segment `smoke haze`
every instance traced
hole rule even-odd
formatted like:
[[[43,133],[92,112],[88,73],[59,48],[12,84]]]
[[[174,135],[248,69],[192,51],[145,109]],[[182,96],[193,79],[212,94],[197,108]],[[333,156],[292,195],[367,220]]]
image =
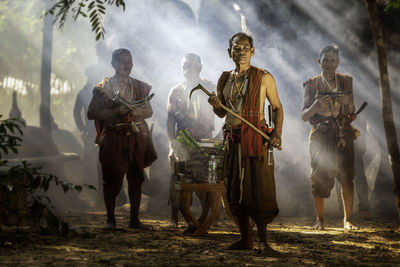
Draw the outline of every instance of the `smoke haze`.
[[[79,141],[79,134],[72,117],[73,100],[86,81],[85,69],[93,65],[98,65],[98,81],[113,74],[110,64],[112,50],[123,47],[132,51],[134,66],[131,75],[150,84],[155,95],[152,101],[154,114],[151,120],[155,125],[153,136],[160,159],[153,167],[153,180],[161,184],[158,199],[167,203],[166,191],[169,185],[169,166],[167,162],[168,149],[166,127],[166,107],[169,90],[184,79],[180,71],[181,58],[187,53],[195,53],[201,56],[203,67],[200,76],[216,83],[222,71],[233,69],[234,65],[227,53],[229,36],[242,30],[242,17],[246,18],[246,26],[254,38],[255,54],[251,64],[267,70],[274,76],[285,114],[283,134],[283,152],[275,152],[277,193],[281,215],[311,215],[313,207],[309,178],[310,170],[308,146],[309,124],[302,121],[300,116],[303,93],[302,82],[322,72],[317,61],[321,47],[334,42],[341,48],[338,72],[352,76],[356,105],[356,109],[366,100],[369,104],[355,124],[365,135],[367,122],[369,129],[367,149],[364,158],[365,168],[369,166],[368,179],[370,189],[378,189],[371,196],[371,205],[376,202],[386,203],[387,209],[394,209],[393,185],[391,171],[385,163],[383,170],[374,172],[370,169],[380,165],[372,160],[376,154],[382,155],[381,162],[388,161],[383,129],[376,55],[372,38],[367,10],[362,1],[334,1],[292,0],[288,1],[178,0],[127,0],[126,12],[116,8],[109,8],[105,17],[106,38],[96,44],[86,20],[69,21],[62,32],[55,28],[54,33],[53,73],[56,80],[67,81],[68,92],[52,95],[52,114],[59,127],[71,131]],[[18,10],[34,22],[29,29],[23,28],[24,22],[18,22],[12,14],[0,9],[0,31],[3,35],[0,45],[2,49],[0,75],[1,101],[0,114],[8,114],[11,107],[11,92],[14,87],[3,82],[5,77],[11,77],[36,84],[27,88],[29,98],[20,94],[19,101],[23,116],[29,125],[38,125],[39,80],[41,37],[32,34],[41,30],[42,20],[38,20],[44,7],[35,1]],[[389,21],[392,26],[387,29],[386,36],[394,118],[399,131],[400,98],[398,69],[400,57],[398,48],[399,31],[393,30],[400,20]],[[333,189],[327,212],[337,213],[336,193]],[[21,43],[21,54],[14,52],[13,43]],[[222,125],[222,120],[216,120],[216,134]],[[394,16],[400,11],[393,11],[386,16]],[[32,62],[26,62],[25,58],[34,58]],[[19,73],[31,73],[22,77]]]

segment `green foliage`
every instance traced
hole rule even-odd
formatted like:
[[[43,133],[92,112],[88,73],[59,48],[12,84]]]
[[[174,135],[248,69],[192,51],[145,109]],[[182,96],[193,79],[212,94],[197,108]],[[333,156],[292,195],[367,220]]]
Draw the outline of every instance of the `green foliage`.
[[[392,9],[400,8],[400,0],[391,0],[387,1],[387,2],[385,6],[385,9],[384,9],[386,12]]]
[[[175,140],[181,143],[185,146],[191,151],[197,151],[201,150],[201,148],[197,141],[193,138],[189,132],[190,131],[184,130],[180,130],[178,135]]]
[[[60,29],[63,28],[69,14],[75,20],[80,16],[87,18],[89,18],[92,30],[96,35],[96,40],[103,38],[104,40],[104,35],[105,31],[103,23],[103,17],[106,13],[106,9],[105,5],[121,7],[125,10],[125,4],[124,0],[57,0],[59,1],[44,14],[46,15],[50,14],[55,16],[55,22],[59,22]]]
[[[2,153],[8,154],[9,150],[10,150],[15,153],[17,153],[17,148],[22,140],[21,137],[14,135],[17,132],[21,135],[22,135],[22,131],[20,127],[22,125],[24,125],[22,121],[18,119],[9,119],[7,120],[3,120],[5,121],[0,120],[0,164],[1,164]],[[9,135],[8,132],[11,132],[13,135]],[[0,118],[1,120],[2,115],[0,113]]]
[[[25,161],[17,165],[10,165],[7,160],[2,160],[2,153],[6,154],[10,151],[17,153],[17,148],[22,140],[22,132],[21,128],[24,124],[18,119],[8,119],[6,120],[0,120],[0,221],[7,222],[11,217],[16,219],[17,224],[24,221],[28,221],[43,231],[48,233],[67,234],[70,232],[69,226],[58,218],[52,211],[51,200],[43,194],[48,191],[51,185],[60,186],[64,193],[71,191],[81,192],[84,187],[95,191],[95,187],[91,185],[78,185],[64,182],[54,175],[41,172],[39,167],[33,167]],[[41,225],[41,221],[45,221],[47,226],[44,229]],[[28,197],[26,207],[24,207],[24,199]]]

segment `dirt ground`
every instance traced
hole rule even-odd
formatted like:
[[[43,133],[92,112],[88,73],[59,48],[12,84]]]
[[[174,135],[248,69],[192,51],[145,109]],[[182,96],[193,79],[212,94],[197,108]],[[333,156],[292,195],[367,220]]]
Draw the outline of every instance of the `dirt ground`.
[[[0,234],[0,266],[261,266],[270,265],[279,266],[310,265],[331,265],[400,266],[400,234],[398,222],[381,219],[375,219],[367,221],[353,220],[362,229],[350,232],[341,230],[341,219],[329,219],[327,231],[312,231],[309,226],[313,223],[313,218],[286,218],[278,217],[269,227],[269,242],[274,251],[261,256],[251,250],[243,251],[234,251],[225,249],[240,236],[235,225],[222,213],[218,225],[212,227],[205,237],[192,237],[182,235],[186,224],[181,220],[179,229],[168,229],[168,215],[156,215],[146,214],[142,215],[142,221],[151,226],[151,230],[142,230],[128,229],[128,213],[120,208],[117,213],[117,229],[113,231],[105,230],[105,212],[71,212],[61,215],[77,233],[66,236],[39,235],[25,228],[2,227]]]

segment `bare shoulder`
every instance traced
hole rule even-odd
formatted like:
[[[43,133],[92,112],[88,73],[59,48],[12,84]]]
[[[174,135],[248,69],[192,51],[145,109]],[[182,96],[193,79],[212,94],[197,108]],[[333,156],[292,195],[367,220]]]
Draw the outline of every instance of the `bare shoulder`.
[[[106,78],[97,84],[93,90],[93,95],[102,95],[107,94],[107,89],[109,86],[110,82],[110,78]]]
[[[177,98],[178,96],[182,94],[183,90],[183,87],[184,83],[182,83],[184,82],[180,83],[172,87],[169,92],[168,98],[171,99]]]
[[[96,88],[105,88],[106,86],[106,84],[108,84],[110,80],[110,79],[111,78],[107,77],[105,78],[100,82],[96,85]]]
[[[263,70],[262,75],[262,83],[265,87],[269,88],[277,86],[276,85],[275,80],[272,74],[269,72],[265,70]]]
[[[340,78],[348,80],[352,80],[353,79],[352,76],[345,74],[336,72],[337,76]]]
[[[263,70],[262,75],[262,79],[267,80],[274,80],[274,78],[272,74],[266,70]]]

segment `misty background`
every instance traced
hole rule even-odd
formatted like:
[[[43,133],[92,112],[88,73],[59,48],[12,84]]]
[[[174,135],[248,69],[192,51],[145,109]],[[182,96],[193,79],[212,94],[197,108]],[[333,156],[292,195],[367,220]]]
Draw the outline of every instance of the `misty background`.
[[[376,53],[372,37],[367,9],[361,0],[315,1],[311,0],[265,1],[237,0],[127,0],[125,12],[114,7],[108,8],[104,20],[106,33],[104,39],[96,43],[87,19],[68,20],[62,32],[54,26],[52,66],[51,113],[58,128],[70,132],[72,137],[57,140],[58,145],[71,152],[82,153],[82,141],[73,119],[72,111],[76,96],[88,79],[86,75],[93,75],[98,82],[114,74],[110,64],[112,50],[122,47],[129,49],[132,53],[134,63],[132,76],[152,85],[154,114],[149,122],[154,124],[153,137],[159,157],[150,170],[150,177],[144,186],[159,203],[158,210],[167,209],[167,193],[169,185],[168,145],[166,127],[166,107],[169,90],[184,79],[180,69],[181,58],[187,53],[196,53],[201,57],[203,66],[200,76],[216,84],[222,71],[234,69],[234,65],[228,56],[229,38],[233,34],[246,28],[254,38],[255,54],[251,64],[267,70],[274,76],[285,114],[283,133],[283,150],[275,153],[275,175],[280,216],[312,216],[314,210],[309,179],[310,170],[308,146],[309,124],[302,121],[300,116],[303,93],[302,82],[322,72],[317,61],[320,48],[334,42],[340,46],[340,64],[337,71],[352,76],[356,107],[366,100],[369,104],[353,124],[365,137],[366,151],[363,156],[369,189],[369,197],[372,214],[390,217],[396,216],[392,174],[388,160],[382,120]],[[43,22],[40,18],[44,11],[43,1],[9,1],[0,2],[0,114],[7,118],[11,108],[12,92],[17,91],[18,105],[28,125],[39,126],[40,84],[40,72]],[[394,118],[398,132],[400,108],[399,76],[400,10],[381,11],[389,68]],[[83,181],[82,162],[66,165],[65,179],[78,183]],[[331,197],[327,204],[326,214],[339,214],[335,190],[332,190]],[[216,119],[216,135],[222,125],[222,120]],[[87,69],[95,65],[96,73],[88,74]],[[357,213],[357,200],[354,207]]]

